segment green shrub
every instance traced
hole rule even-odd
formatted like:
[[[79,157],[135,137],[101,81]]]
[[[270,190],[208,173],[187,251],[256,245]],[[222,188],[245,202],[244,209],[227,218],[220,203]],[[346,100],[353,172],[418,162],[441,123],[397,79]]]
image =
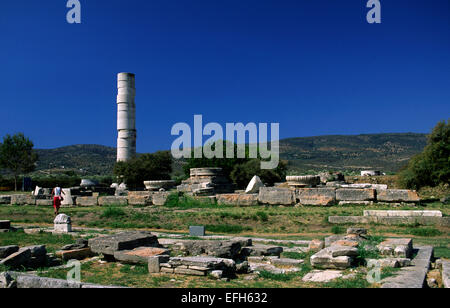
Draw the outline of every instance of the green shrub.
[[[405,188],[418,189],[425,186],[429,186],[434,187],[440,184],[446,184],[450,183],[450,122],[442,121],[437,124],[428,138],[428,144],[422,153],[415,156],[410,160],[407,167],[399,173],[399,184]]]
[[[266,212],[260,211],[259,210],[256,214],[259,219],[264,222],[267,222],[269,218]]]
[[[340,226],[334,226],[331,228],[331,232],[334,234],[342,234],[346,232],[344,231],[346,231],[344,227]]]

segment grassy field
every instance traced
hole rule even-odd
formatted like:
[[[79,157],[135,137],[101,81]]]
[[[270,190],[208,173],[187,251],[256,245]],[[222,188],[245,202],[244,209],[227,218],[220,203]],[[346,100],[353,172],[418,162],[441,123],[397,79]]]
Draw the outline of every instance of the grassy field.
[[[130,206],[114,207],[74,207],[62,208],[61,212],[71,215],[74,227],[109,229],[144,229],[154,231],[187,234],[189,225],[205,225],[209,234],[221,234],[280,239],[322,239],[328,235],[345,233],[347,225],[330,225],[327,220],[329,215],[362,215],[364,209],[389,209],[388,207],[374,206],[296,207],[225,207],[212,204],[198,204],[152,207],[134,207]],[[212,278],[183,276],[164,274],[149,275],[145,266],[133,266],[93,261],[82,264],[82,280],[86,282],[138,287],[228,287],[232,288],[245,287],[253,288],[264,287],[378,287],[367,283],[363,267],[354,269],[355,278],[343,280],[339,279],[327,284],[303,283],[302,278],[311,268],[309,264],[309,255],[289,252],[285,252],[283,256],[293,258],[304,258],[306,263],[302,265],[299,272],[283,275],[276,275],[264,272],[250,280],[247,276],[240,275],[228,282],[218,281]],[[436,257],[450,258],[450,228],[423,226],[387,226],[372,224],[365,226],[373,236],[413,237],[415,245],[433,245]],[[20,206],[0,205],[0,219],[10,219],[13,225],[34,226],[52,226],[54,216],[52,207]],[[0,246],[15,244],[22,246],[36,244],[45,244],[51,253],[64,245],[74,242],[74,238],[68,235],[55,236],[47,233],[35,234],[18,233],[0,233]],[[446,216],[450,215],[450,206],[439,203],[431,203],[423,207],[400,207],[404,210],[430,209],[441,210]],[[41,274],[50,277],[65,278],[67,270],[62,269],[56,270],[42,269]],[[87,231],[92,237],[103,231],[95,229]],[[383,275],[395,274],[387,272]]]
[[[103,228],[139,229],[160,230],[175,232],[187,232],[190,225],[205,225],[208,232],[216,234],[267,235],[283,237],[296,236],[303,236],[312,238],[345,232],[345,226],[328,224],[328,216],[357,216],[362,215],[364,209],[393,209],[385,206],[354,206],[350,205],[330,207],[244,207],[226,207],[209,204],[205,205],[197,205],[174,207],[134,207],[130,206],[116,207],[74,207],[62,208],[61,211],[72,217],[73,226]],[[0,219],[8,219],[17,224],[52,224],[54,216],[52,207],[14,206],[0,206]],[[449,238],[449,228],[439,227],[411,226],[386,226],[374,224],[366,225],[371,234],[444,238]],[[402,210],[437,209],[442,211],[444,215],[450,215],[450,206],[439,203],[431,203],[424,207],[417,207],[411,206],[401,207]]]

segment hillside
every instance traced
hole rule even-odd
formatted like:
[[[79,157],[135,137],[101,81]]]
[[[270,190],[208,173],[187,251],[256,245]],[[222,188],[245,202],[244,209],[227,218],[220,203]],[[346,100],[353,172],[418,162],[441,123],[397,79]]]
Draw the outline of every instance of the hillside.
[[[426,144],[426,134],[403,133],[405,134],[398,134],[343,135],[289,138],[280,141],[280,154],[282,159],[289,161],[289,172],[306,173],[310,171],[330,170],[353,171],[364,169],[375,169],[387,172],[394,172],[406,164],[409,158],[422,151]],[[116,148],[98,145],[75,145],[46,150],[42,149],[38,150],[39,158],[37,171],[62,170],[72,170],[80,174],[92,175],[111,174],[116,157]],[[175,169],[179,169],[181,164],[177,161]]]
[[[338,135],[298,138],[283,139],[280,143],[280,152],[281,158],[289,161],[289,169],[293,171],[298,171],[305,172],[309,170],[338,170],[342,171],[349,170],[374,169],[380,170],[384,172],[395,172],[405,165],[410,158],[414,155],[421,152],[426,145],[427,139],[425,134],[404,133],[402,134],[379,134],[357,135],[348,136],[342,135]]]

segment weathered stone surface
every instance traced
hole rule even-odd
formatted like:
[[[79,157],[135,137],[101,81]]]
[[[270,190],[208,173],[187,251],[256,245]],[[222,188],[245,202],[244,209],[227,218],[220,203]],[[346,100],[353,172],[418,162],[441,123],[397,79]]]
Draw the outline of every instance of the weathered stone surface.
[[[126,250],[131,250],[135,248],[143,246],[150,247],[158,247],[159,245],[157,237],[149,232],[145,231],[133,231],[120,233],[114,235],[98,237],[93,239],[89,239],[89,246],[94,253],[101,253],[105,255],[113,256],[115,251]]]
[[[10,221],[8,220],[0,220],[0,229],[10,229]]]
[[[345,176],[340,172],[331,173],[329,172],[323,172],[318,174],[319,178],[320,176],[320,180],[322,183],[335,182],[340,182],[345,181]]]
[[[317,253],[311,256],[310,261],[312,266],[316,268],[323,269],[345,269],[350,267],[353,261],[352,257],[348,256],[342,256],[333,257],[331,247],[326,247],[328,248],[323,249]]]
[[[0,249],[0,259],[3,259],[16,252],[19,250],[19,246],[15,245],[11,245],[9,246],[1,246]]]
[[[307,205],[328,206],[336,204],[336,190],[333,188],[301,188],[296,190],[297,198],[302,205]]]
[[[152,205],[152,192],[148,191],[129,191],[128,194],[128,204],[131,205],[149,206]]]
[[[69,224],[71,223],[71,219],[70,216],[67,215],[62,213],[62,214],[57,215],[54,220],[54,224]]]
[[[167,199],[170,194],[170,192],[154,192],[152,196],[152,203],[157,206],[161,206],[164,205]]]
[[[416,191],[412,190],[385,189],[387,190],[381,190],[377,191],[377,200],[379,201],[390,202],[420,202],[420,199]]]
[[[245,274],[249,272],[249,262],[247,261],[242,261],[244,262],[236,263],[236,273],[245,273]]]
[[[429,246],[424,246],[422,247],[417,247],[418,251],[416,257],[411,261],[411,266],[405,267],[401,269],[397,272],[395,276],[387,278],[381,281],[382,288],[423,288],[425,284],[426,278],[429,268],[431,260],[433,256],[433,247]]]
[[[168,263],[171,268],[175,268],[174,273],[192,275],[206,275],[207,271],[218,270],[222,270],[225,276],[233,275],[236,270],[236,265],[234,261],[230,259],[223,258],[205,257],[176,257],[170,259]]]
[[[325,245],[324,241],[318,239],[314,239],[309,243],[308,247],[308,251],[318,251],[322,250],[325,246]]]
[[[9,195],[0,195],[0,204],[11,204],[11,196]]]
[[[123,250],[114,252],[114,258],[119,261],[124,263],[131,264],[147,264],[149,259],[150,258],[157,257],[160,263],[165,263],[169,261],[169,257],[170,251],[166,249],[154,247],[139,247],[132,250]]]
[[[243,206],[241,207],[248,206],[255,206],[259,204],[258,201],[258,194],[244,194],[235,193],[231,194],[222,194],[216,195],[217,204],[220,205],[226,205]]]
[[[16,268],[20,267],[23,265],[27,265],[29,262],[31,258],[31,250],[29,249],[18,249],[20,250],[10,255],[1,261],[0,262],[1,265],[10,266],[8,267]]]
[[[90,196],[80,197],[80,196],[76,198],[76,205],[79,206],[97,206],[98,204],[98,197],[94,196]]]
[[[184,252],[185,254],[194,256],[199,255],[205,255],[218,257],[223,258],[228,258],[233,259],[237,258],[241,250],[241,241],[237,240],[223,241],[210,240],[212,241],[198,240],[191,240],[187,241],[183,241],[178,243],[173,248]]]
[[[54,232],[60,232],[64,233],[68,232],[72,232],[71,220],[70,216],[69,216],[65,214],[60,214],[56,216],[54,220]]]
[[[411,210],[364,210],[363,212],[363,216],[370,217],[442,217],[442,212],[437,210],[425,210],[421,211]]]
[[[381,255],[398,257],[407,258],[411,258],[413,251],[413,244],[412,239],[405,238],[403,239],[388,239],[377,245],[377,247]]]
[[[333,270],[327,270],[323,271],[319,270],[314,270],[306,274],[302,279],[302,281],[307,282],[318,282],[322,283],[331,281],[335,279],[340,278],[343,276],[341,271]]]
[[[450,261],[446,260],[443,260],[442,263],[442,278],[443,286],[446,288],[450,288]]]
[[[409,266],[411,265],[411,260],[407,258],[385,258],[381,259],[368,259],[366,260],[368,267],[370,267],[374,266],[383,268],[388,267],[393,268],[397,268]]]
[[[345,188],[341,188],[336,190],[336,199],[339,201],[370,201],[375,200],[376,197],[375,192],[377,192],[373,189],[357,189]]]
[[[359,243],[357,241],[347,240],[339,240],[333,243],[333,244],[338,246],[342,246],[357,247],[359,246]]]
[[[328,247],[328,251],[332,254],[330,255],[335,258],[335,257],[346,256],[354,257],[358,255],[358,249],[354,247],[346,246],[338,246],[335,242],[332,246]]]
[[[289,189],[282,188],[268,187],[261,187],[259,192],[258,199],[259,203],[273,205],[295,205],[295,196],[293,191]]]
[[[265,187],[264,183],[263,183],[259,177],[260,176],[255,175],[251,180],[248,185],[245,191],[246,194],[258,194],[261,187]]]
[[[83,249],[63,250],[56,251],[56,256],[60,258],[64,261],[73,260],[71,259],[82,260],[92,256],[92,252],[90,248],[81,248]]]
[[[245,256],[278,256],[278,258],[283,251],[283,248],[279,246],[261,245],[253,245],[255,246],[246,247],[242,248],[241,253]]]
[[[149,273],[159,273],[160,271],[160,262],[161,264],[159,257],[155,256],[150,256],[147,261],[148,265],[148,269]]]
[[[128,200],[126,196],[104,196],[98,198],[98,204],[101,206],[107,205],[118,206],[123,206],[128,204]]]
[[[61,197],[62,195],[61,205],[69,206],[74,205],[73,199],[72,195],[71,190],[70,188],[63,188],[62,190]]]
[[[61,248],[61,250],[72,250],[79,249],[88,248],[88,240],[83,238],[78,238],[75,243],[76,244],[72,244],[66,245]]]
[[[189,226],[189,235],[192,236],[197,236],[201,237],[205,236],[205,227],[203,226]]]
[[[14,280],[11,275],[7,272],[3,272],[1,273],[0,274],[0,289],[11,288],[13,287],[14,281]]]
[[[271,264],[275,265],[276,266],[288,266],[294,267],[304,263],[304,260],[298,259],[282,258],[278,258],[276,259],[272,259],[270,260]]]
[[[348,227],[346,231],[347,235],[354,235],[363,236],[368,234],[367,229],[363,228],[350,227],[349,229]]]
[[[16,195],[11,195],[11,204],[14,205],[36,205],[36,201],[35,197],[29,194],[14,194]]]
[[[223,275],[223,271],[219,270],[213,270],[215,271],[211,271],[210,275],[214,278],[219,279],[221,279]]]
[[[287,180],[289,186],[296,187],[316,186],[316,185],[320,184],[321,181],[320,176],[316,175],[307,175],[303,176],[286,176],[286,182]]]

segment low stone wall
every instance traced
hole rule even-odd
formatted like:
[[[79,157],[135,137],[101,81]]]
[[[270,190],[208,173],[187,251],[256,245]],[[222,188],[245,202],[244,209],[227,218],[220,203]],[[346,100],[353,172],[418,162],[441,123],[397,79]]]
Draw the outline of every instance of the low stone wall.
[[[78,197],[77,197],[75,202],[77,206],[97,206],[98,204],[98,197],[94,196],[90,197],[91,196],[80,197],[82,196]]]
[[[248,206],[255,206],[259,204],[258,199],[258,194],[240,194],[236,193],[234,194],[224,194],[216,195],[217,204],[220,205],[234,205],[243,207]]]
[[[35,197],[30,194],[14,194],[16,195],[11,195],[11,198],[10,203],[13,205],[36,205],[36,201]]]
[[[121,206],[128,205],[128,201],[127,197],[123,196],[104,196],[98,198],[98,205],[102,206],[105,205],[110,205]]]
[[[265,187],[261,187],[259,193],[258,197],[258,201],[262,204],[275,205],[284,205],[291,206],[295,204],[295,195],[293,190],[285,188]]]
[[[336,224],[366,224],[373,223],[385,225],[420,225],[437,226],[450,227],[450,217],[388,217],[366,216],[329,216],[328,219],[329,223]]]
[[[336,190],[333,188],[301,188],[296,190],[296,198],[300,204],[305,205],[324,206],[328,206],[336,204]]]

